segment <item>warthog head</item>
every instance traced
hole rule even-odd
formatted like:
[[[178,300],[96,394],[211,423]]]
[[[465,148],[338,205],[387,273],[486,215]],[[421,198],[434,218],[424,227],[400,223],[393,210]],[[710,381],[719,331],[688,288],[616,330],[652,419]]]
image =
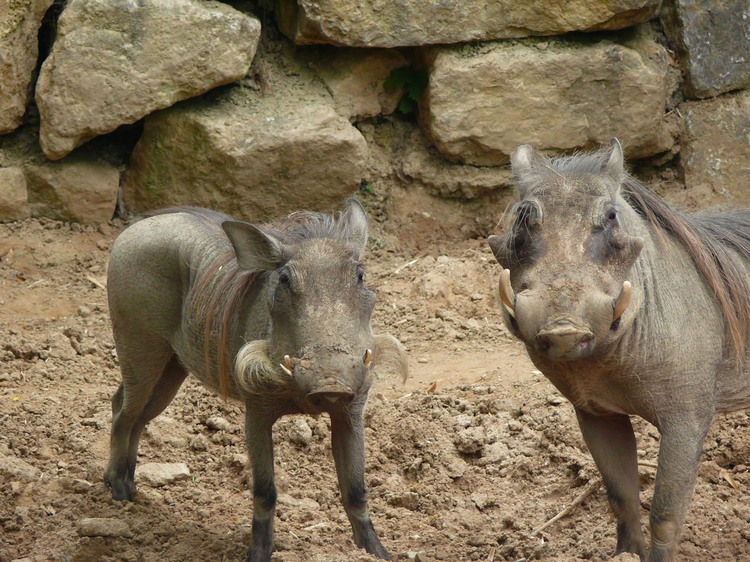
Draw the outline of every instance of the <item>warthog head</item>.
[[[314,412],[347,405],[351,400],[366,393],[372,383],[371,368],[377,363],[393,361],[405,377],[407,367],[404,350],[396,339],[388,335],[373,336],[370,324],[376,297],[366,282],[362,257],[367,243],[367,216],[360,203],[352,198],[336,221],[331,216],[314,213],[292,214],[285,223],[261,227],[238,221],[226,221],[222,226],[233,244],[240,269],[267,272],[270,315],[270,333],[267,339],[246,344],[237,355],[236,368],[239,378],[252,385],[254,377],[281,379],[293,383],[296,393],[303,395],[305,409]]]
[[[490,236],[488,242],[496,258],[504,269],[500,277],[500,293],[505,322],[511,331],[525,342],[530,351],[552,360],[572,360],[591,356],[600,344],[617,330],[630,302],[632,288],[627,276],[643,245],[643,240],[635,229],[638,222],[620,194],[620,187],[625,174],[622,149],[615,139],[610,151],[601,154],[599,169],[592,174],[589,166],[582,170],[566,169],[564,175],[558,172],[566,164],[558,161],[556,169],[550,161],[527,145],[519,147],[512,156],[511,162],[520,198],[513,209],[510,227],[504,237]]]

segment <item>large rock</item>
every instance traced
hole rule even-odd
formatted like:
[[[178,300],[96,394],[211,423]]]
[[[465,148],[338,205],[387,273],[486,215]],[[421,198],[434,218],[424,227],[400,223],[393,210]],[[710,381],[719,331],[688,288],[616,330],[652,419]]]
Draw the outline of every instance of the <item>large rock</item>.
[[[674,144],[665,121],[667,54],[663,48],[644,34],[639,35],[625,45],[602,39],[594,43],[569,40],[532,41],[433,48],[430,59],[430,80],[419,109],[423,125],[443,155],[449,159],[480,165],[501,165],[507,163],[512,152],[519,144],[529,143],[540,149],[565,150],[608,142],[615,135],[621,140],[629,157],[644,157],[668,150]]]
[[[402,54],[395,50],[375,49],[336,49],[328,47],[313,50],[305,55],[310,58],[310,64],[325,83],[333,98],[338,113],[354,121],[392,113],[397,107],[403,92],[403,87],[386,88],[385,83],[392,71],[401,67],[408,66],[408,62]]]
[[[43,17],[53,0],[0,0],[0,135],[14,130],[21,124],[31,92],[30,87],[38,55],[38,33]]]
[[[21,220],[29,217],[31,213],[28,201],[26,179],[22,168],[18,167],[4,167],[0,169],[0,221],[10,221]]]
[[[254,220],[267,219],[292,210],[304,208],[330,211],[358,187],[367,155],[366,143],[360,132],[334,110],[331,97],[305,96],[300,88],[274,88],[278,95],[252,96],[240,88],[227,98],[209,103],[186,102],[148,117],[143,134],[133,153],[124,184],[126,205],[130,211],[139,211],[172,205],[195,205],[215,208],[236,216]]]
[[[685,90],[688,97],[703,98],[750,86],[750,3],[746,0],[670,0],[665,3],[663,17],[665,30],[672,41],[677,44],[685,73]]]
[[[390,47],[453,43],[523,37],[537,35],[555,35],[575,31],[618,29],[646,21],[654,16],[659,6],[659,0],[573,0],[568,2],[539,0],[464,0],[401,0],[397,2],[385,0],[277,0],[276,9],[277,20],[282,31],[299,44],[323,43],[361,47]]]
[[[680,107],[685,117],[685,132],[681,140],[681,162],[686,186],[700,204],[723,202],[747,205],[750,201],[750,144],[748,136],[750,129],[750,90],[732,95],[725,95],[712,100],[687,102]]]
[[[43,216],[63,220],[86,223],[101,223],[111,219],[115,211],[119,189],[119,171],[111,164],[99,161],[78,159],[70,161],[66,161],[26,166],[25,171],[30,209],[32,216]]]
[[[58,35],[51,53],[42,66],[36,92],[36,99],[41,115],[40,143],[49,159],[58,159],[93,137],[112,131],[121,125],[132,123],[152,112],[242,78],[249,70],[259,39],[260,25],[257,20],[218,2],[202,2],[195,0],[142,0],[136,3],[128,0],[70,0],[59,21]]]

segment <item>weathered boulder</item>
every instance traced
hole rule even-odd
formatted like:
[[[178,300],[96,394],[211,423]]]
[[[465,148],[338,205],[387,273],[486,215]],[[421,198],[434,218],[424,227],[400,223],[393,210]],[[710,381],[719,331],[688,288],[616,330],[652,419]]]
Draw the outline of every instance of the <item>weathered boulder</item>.
[[[710,100],[687,102],[680,107],[685,119],[685,132],[681,140],[682,149],[680,159],[686,188],[700,192],[707,200],[700,203],[714,203],[718,202],[750,204],[750,143],[748,139],[750,128],[750,90],[731,95],[729,94]]]
[[[321,47],[306,55],[310,58],[310,64],[326,85],[332,96],[338,113],[354,121],[392,113],[397,107],[403,92],[403,87],[388,89],[384,85],[392,70],[409,65],[404,56],[395,50],[375,49],[337,49]]]
[[[27,192],[26,179],[22,168],[18,167],[5,167],[0,169],[0,221],[8,221],[21,220],[27,218],[31,215]]]
[[[36,99],[41,118],[40,141],[43,150],[50,159],[58,159],[93,137],[112,131],[121,125],[132,123],[152,112],[242,78],[248,71],[254,56],[260,33],[260,23],[255,19],[219,2],[200,2],[196,0],[146,0],[136,3],[125,0],[71,0],[60,17],[57,37],[51,53],[42,66],[36,92]]]
[[[31,92],[30,87],[38,55],[38,33],[43,17],[53,0],[0,0],[0,135],[14,130],[21,124]]]
[[[384,0],[277,0],[275,12],[280,29],[298,44],[312,44],[323,43],[361,47],[393,47],[480,41],[541,35],[555,35],[573,31],[582,31],[618,29],[646,21],[654,16],[659,6],[659,0],[605,0],[594,2],[587,0],[557,1],[535,0],[520,2],[513,0],[402,0],[395,2]]]
[[[564,150],[604,143],[616,135],[623,142],[628,157],[644,157],[668,150],[674,144],[665,121],[666,79],[668,64],[666,51],[643,32],[625,44],[604,40],[586,42],[564,39],[541,41],[508,42],[431,48],[429,55],[430,80],[420,106],[421,120],[426,131],[446,158],[479,165],[501,165],[507,163],[512,152],[519,144],[528,143],[540,149]]]
[[[134,149],[124,183],[125,203],[129,210],[137,212],[169,205],[194,205],[215,208],[236,216],[255,220],[271,218],[295,209],[329,210],[340,205],[343,198],[355,190],[362,178],[362,171],[367,154],[367,145],[360,132],[334,110],[330,96],[305,95],[304,84],[298,84],[299,89],[275,87],[277,95],[259,96],[244,88],[237,88],[227,96],[209,103],[188,102],[149,116],[146,120],[143,135]]]
[[[84,223],[106,222],[111,219],[114,213],[118,197],[120,173],[115,166],[104,162],[79,159],[24,166],[28,192],[28,198],[32,216],[41,216]]]
[[[399,158],[400,174],[404,179],[422,186],[429,192],[444,198],[453,198],[465,200],[477,199],[487,194],[511,189],[513,183],[510,167],[490,167],[469,165],[446,161],[434,148],[425,146],[427,140],[416,139],[413,134]]]
[[[664,5],[662,20],[668,36],[677,45],[685,75],[685,90],[688,97],[699,98],[709,97],[733,90],[750,87],[750,3],[746,0],[668,0]]]

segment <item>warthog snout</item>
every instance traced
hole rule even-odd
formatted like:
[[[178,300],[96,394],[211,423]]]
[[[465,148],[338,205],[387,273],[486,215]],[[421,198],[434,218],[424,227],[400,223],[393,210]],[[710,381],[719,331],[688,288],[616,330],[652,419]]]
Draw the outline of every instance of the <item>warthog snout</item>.
[[[535,339],[535,343],[539,351],[546,354],[552,359],[573,359],[584,358],[591,354],[595,346],[595,335],[589,330],[581,329],[566,323],[556,325],[548,329],[540,330]]]
[[[355,395],[354,391],[346,385],[336,382],[326,382],[313,391],[307,394],[307,399],[316,406],[321,408],[327,404],[343,404],[352,400]]]

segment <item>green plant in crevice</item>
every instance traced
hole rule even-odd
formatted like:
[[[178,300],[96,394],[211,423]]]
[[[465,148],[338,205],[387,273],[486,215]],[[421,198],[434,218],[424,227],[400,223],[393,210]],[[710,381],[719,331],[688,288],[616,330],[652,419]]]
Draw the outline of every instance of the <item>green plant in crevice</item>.
[[[418,102],[421,95],[428,83],[428,75],[426,71],[419,70],[411,66],[403,66],[393,70],[384,82],[384,87],[388,90],[392,90],[403,87],[404,93],[398,105],[398,111],[405,115],[411,115],[416,114],[418,106]]]

